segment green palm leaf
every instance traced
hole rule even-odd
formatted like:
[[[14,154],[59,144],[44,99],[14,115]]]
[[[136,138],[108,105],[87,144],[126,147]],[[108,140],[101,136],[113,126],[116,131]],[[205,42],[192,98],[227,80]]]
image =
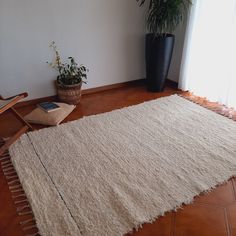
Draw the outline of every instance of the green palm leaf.
[[[147,2],[149,1],[149,3],[146,22],[147,20],[147,27],[150,32],[155,34],[156,35],[164,35],[168,33],[172,33],[181,21],[183,21],[186,17],[189,6],[190,5],[192,4],[191,0],[139,0],[135,0],[140,3],[140,6],[142,6]]]

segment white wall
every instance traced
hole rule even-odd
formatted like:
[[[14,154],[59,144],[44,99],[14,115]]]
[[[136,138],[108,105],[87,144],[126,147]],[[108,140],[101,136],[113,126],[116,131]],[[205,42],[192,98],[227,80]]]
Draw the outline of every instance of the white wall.
[[[179,25],[174,33],[175,35],[175,44],[174,48],[173,55],[170,68],[168,77],[169,79],[174,81],[177,82],[179,81],[180,69],[181,65],[182,55],[184,43],[186,28],[186,24],[185,22]]]
[[[144,77],[144,33],[143,12],[138,6],[135,0],[19,0],[0,0],[0,94],[7,96],[24,91],[28,91],[31,98],[35,98],[49,96],[55,94],[53,82],[57,74],[45,63],[52,58],[52,52],[48,46],[53,39],[58,44],[63,58],[70,56],[74,56],[79,62],[85,64],[90,70],[87,88],[95,87],[127,81],[139,79]]]
[[[0,0],[0,94],[7,96],[25,91],[29,91],[30,99],[48,96],[55,94],[54,83],[57,73],[47,66],[46,61],[50,61],[54,55],[48,47],[51,41],[55,41],[60,49],[62,58],[66,59],[69,56],[74,56],[79,62],[87,66],[90,70],[88,77],[88,84],[83,88],[89,88],[139,79],[145,78],[144,47],[144,15],[143,10],[139,8],[135,0]],[[169,78],[177,81],[180,61],[179,55],[178,37]]]

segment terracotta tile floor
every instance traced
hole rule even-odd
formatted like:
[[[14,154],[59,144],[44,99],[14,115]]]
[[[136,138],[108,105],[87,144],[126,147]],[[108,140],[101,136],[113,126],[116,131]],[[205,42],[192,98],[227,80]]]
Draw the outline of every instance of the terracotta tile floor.
[[[191,205],[185,206],[176,212],[171,212],[160,218],[152,224],[145,224],[142,229],[132,234],[134,236],[230,236],[236,236],[236,178],[231,180],[207,194],[196,197],[194,201]],[[78,119],[84,116],[106,112],[115,109],[139,103],[160,97],[170,95],[179,91],[175,88],[167,87],[164,93],[148,93],[142,85],[137,87],[117,89],[109,91],[84,96],[80,104],[77,108],[66,120],[67,121]],[[19,218],[16,213],[14,205],[4,177],[0,169],[0,236],[23,236],[24,234],[19,224]],[[0,117],[0,136],[10,136],[21,124],[15,123],[12,117],[8,114]],[[28,114],[35,106],[29,106],[18,109],[22,114]],[[42,128],[42,126],[35,126],[35,128]]]
[[[223,185],[218,187],[210,193],[200,196],[195,198],[193,204],[184,207],[176,212],[169,213],[164,217],[162,217],[153,224],[146,224],[143,228],[133,235],[138,236],[155,236],[159,235],[164,236],[170,235],[177,236],[219,236],[236,235],[236,197],[235,190],[236,180],[232,179]]]

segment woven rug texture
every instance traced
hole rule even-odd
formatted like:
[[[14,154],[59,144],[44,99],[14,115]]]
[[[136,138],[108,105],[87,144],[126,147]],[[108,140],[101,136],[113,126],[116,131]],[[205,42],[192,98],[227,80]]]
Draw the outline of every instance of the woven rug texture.
[[[86,117],[82,119],[55,127],[40,130],[23,135],[10,149],[11,158],[33,210],[41,236],[110,236],[123,235],[141,227],[142,223],[152,222],[169,211],[179,208],[183,203],[187,204],[192,202],[194,197],[205,191],[209,191],[216,186],[236,175],[236,125],[234,121],[210,111],[179,96],[175,95],[99,115]]]

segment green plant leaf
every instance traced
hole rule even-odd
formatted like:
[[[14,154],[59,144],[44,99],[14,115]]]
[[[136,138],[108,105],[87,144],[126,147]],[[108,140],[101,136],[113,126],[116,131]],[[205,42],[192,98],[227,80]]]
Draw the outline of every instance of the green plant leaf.
[[[146,21],[148,30],[158,36],[165,34],[172,33],[176,28],[181,21],[186,18],[189,6],[192,4],[191,0],[148,0],[150,1],[144,0],[135,0],[140,4],[138,5],[142,6],[147,2],[149,2],[147,16]]]

